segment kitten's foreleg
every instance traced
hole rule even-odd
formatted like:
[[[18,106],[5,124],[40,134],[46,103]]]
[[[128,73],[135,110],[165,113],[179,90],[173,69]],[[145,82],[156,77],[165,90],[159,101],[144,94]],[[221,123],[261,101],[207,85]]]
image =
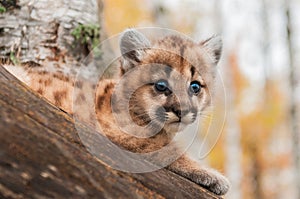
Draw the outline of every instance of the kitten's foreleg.
[[[224,195],[229,189],[229,182],[226,177],[223,176],[223,175],[216,171],[212,169],[201,168],[198,163],[190,159],[184,155],[178,159],[174,162],[168,166],[168,169],[176,173],[185,177],[218,195]]]

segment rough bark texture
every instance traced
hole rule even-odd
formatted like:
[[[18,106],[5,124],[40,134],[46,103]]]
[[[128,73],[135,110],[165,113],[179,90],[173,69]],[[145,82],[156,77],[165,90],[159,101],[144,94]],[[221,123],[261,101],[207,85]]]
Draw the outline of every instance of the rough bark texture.
[[[99,160],[90,155],[81,143],[74,125],[73,119],[67,114],[37,96],[5,70],[1,65],[0,67],[0,114],[1,118],[0,123],[0,198],[201,198],[205,199],[214,198],[220,198],[211,193],[188,180],[165,169],[162,169],[155,172],[142,174],[135,174],[120,172],[112,169],[106,166]],[[79,125],[81,132],[85,132],[87,136],[95,132],[83,125]]]
[[[99,19],[100,13],[98,9],[102,9],[102,5],[100,0],[79,1],[77,0],[64,0],[48,1],[42,0],[38,1],[30,0],[10,0],[11,4],[7,4],[1,5],[6,7],[6,11],[0,15],[0,57],[3,62],[11,61],[13,62],[28,63],[34,65],[43,65],[46,60],[48,65],[50,61],[59,64],[64,64],[68,65],[75,64],[82,59],[85,58],[88,51],[84,51],[84,46],[74,42],[74,38],[70,33],[80,24],[100,24]]]

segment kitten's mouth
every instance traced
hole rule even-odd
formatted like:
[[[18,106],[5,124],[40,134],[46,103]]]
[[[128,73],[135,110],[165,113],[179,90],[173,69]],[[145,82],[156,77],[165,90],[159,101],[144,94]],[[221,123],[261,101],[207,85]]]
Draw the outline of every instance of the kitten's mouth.
[[[177,123],[181,123],[181,120],[177,120],[179,121],[174,121],[170,122],[170,124]]]
[[[174,121],[167,124],[172,125],[178,125],[182,123],[179,121]]]
[[[164,123],[165,125],[176,126],[180,126],[178,125],[185,126],[194,122],[195,121],[194,114],[192,115],[189,113],[184,114],[183,116],[181,115],[179,115],[173,112],[165,112],[165,109],[158,109],[156,112],[155,116],[155,120],[157,120],[161,123]]]
[[[174,124],[178,124],[177,125],[181,124],[182,125],[186,125],[192,123],[192,122],[184,120],[184,118],[182,121],[182,118],[178,118],[177,120],[168,122],[168,124],[172,124],[170,125]]]

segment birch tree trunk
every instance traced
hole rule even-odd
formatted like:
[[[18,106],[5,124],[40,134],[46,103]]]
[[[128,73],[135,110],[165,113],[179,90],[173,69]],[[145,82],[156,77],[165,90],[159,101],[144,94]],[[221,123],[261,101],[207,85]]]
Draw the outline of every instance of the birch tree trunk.
[[[225,172],[231,183],[231,188],[228,194],[228,198],[234,199],[238,199],[242,198],[241,188],[241,184],[242,174],[243,173],[241,165],[242,150],[240,140],[241,142],[241,131],[240,126],[238,120],[238,113],[235,107],[234,108],[235,89],[231,80],[232,76],[230,69],[230,63],[227,58],[224,63],[227,71],[224,76],[226,76],[225,83],[226,91],[228,92],[226,96],[227,96],[226,111],[227,109],[226,128],[225,149],[226,159]]]
[[[101,1],[93,0],[84,1],[70,0],[58,0],[54,1],[38,0],[11,0],[12,5],[3,5],[5,11],[0,16],[0,58],[2,63],[27,64],[34,66],[39,66],[45,64],[45,62],[49,63],[72,66],[86,57],[90,50],[87,44],[75,41],[72,31],[81,24],[91,24],[100,25],[99,17],[102,10],[102,5]],[[4,4],[2,0],[0,3]]]
[[[226,126],[225,151],[226,157],[225,168],[226,176],[228,177],[231,184],[231,188],[227,196],[232,199],[238,199],[242,198],[242,186],[241,188],[242,173],[243,173],[241,165],[242,150],[241,145],[241,131],[238,119],[238,113],[235,107],[236,90],[233,81],[232,82],[233,77],[231,63],[232,65],[232,60],[229,59],[233,50],[231,47],[234,42],[229,39],[229,35],[236,31],[231,29],[233,25],[227,25],[232,23],[227,15],[223,11],[226,7],[226,3],[220,2],[216,0],[215,1],[216,12],[217,10],[216,16],[218,17],[217,22],[221,28],[223,38],[227,40],[222,41],[224,45],[222,57],[223,62],[221,62],[224,74],[223,74],[226,91],[226,110],[227,114],[226,121]],[[228,1],[227,4],[231,4]]]
[[[300,198],[300,152],[299,141],[300,137],[299,124],[300,119],[299,117],[299,113],[297,105],[300,101],[297,101],[297,96],[299,93],[297,94],[297,87],[298,79],[296,71],[296,65],[294,61],[294,51],[295,47],[293,44],[293,37],[292,33],[293,29],[291,21],[290,6],[290,1],[286,0],[286,9],[287,24],[286,26],[287,36],[288,54],[289,54],[290,72],[289,80],[290,86],[290,108],[289,112],[290,118],[289,116],[290,122],[292,135],[293,151],[293,156],[295,167],[295,180],[297,193],[296,198]]]

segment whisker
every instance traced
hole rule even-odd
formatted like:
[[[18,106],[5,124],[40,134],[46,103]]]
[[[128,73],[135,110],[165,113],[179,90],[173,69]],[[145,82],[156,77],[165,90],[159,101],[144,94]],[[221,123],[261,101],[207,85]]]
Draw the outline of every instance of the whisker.
[[[197,115],[212,115],[212,113],[210,112],[199,112],[201,113],[197,113]]]
[[[212,119],[212,117],[202,116],[198,118],[202,119]]]

